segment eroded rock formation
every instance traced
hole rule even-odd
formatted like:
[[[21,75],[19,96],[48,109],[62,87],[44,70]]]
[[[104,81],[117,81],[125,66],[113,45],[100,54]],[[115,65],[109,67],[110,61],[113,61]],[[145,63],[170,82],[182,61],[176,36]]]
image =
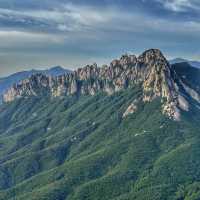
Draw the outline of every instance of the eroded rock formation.
[[[136,84],[140,84],[143,91],[143,97],[141,98],[144,102],[151,101],[157,97],[163,98],[163,104],[162,109],[163,113],[176,120],[180,119],[179,103],[182,102],[182,107],[187,106],[187,102],[179,96],[178,87],[172,77],[170,66],[168,62],[163,55],[160,50],[155,49],[151,49],[146,51],[138,57],[131,55],[124,55],[118,60],[113,60],[109,66],[98,67],[97,64],[89,65],[82,68],[78,69],[72,73],[59,76],[55,78],[39,74],[31,76],[30,78],[22,81],[8,90],[3,96],[4,102],[10,102],[18,98],[30,96],[37,96],[44,93],[54,97],[78,94],[93,95],[100,91],[102,91],[110,95],[117,91],[128,88]],[[137,107],[134,101],[127,109],[124,114],[124,117],[136,111]]]

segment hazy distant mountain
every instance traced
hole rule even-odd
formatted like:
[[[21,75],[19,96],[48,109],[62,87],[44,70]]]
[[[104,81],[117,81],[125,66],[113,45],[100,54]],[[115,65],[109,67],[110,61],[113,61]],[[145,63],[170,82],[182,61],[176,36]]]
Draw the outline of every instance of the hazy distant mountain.
[[[71,71],[67,69],[65,69],[59,66],[58,66],[45,70],[33,70],[35,69],[28,71],[24,71],[12,74],[12,75],[6,77],[0,78],[0,103],[2,98],[1,97],[3,93],[4,92],[15,83],[17,83],[21,80],[25,79],[34,74],[41,73],[45,75],[58,76],[66,73],[70,73]]]
[[[188,60],[181,58],[174,58],[176,59],[169,60],[170,64],[175,64],[179,63],[188,62]]]
[[[189,64],[194,67],[199,68],[200,68],[200,61],[193,61],[180,58],[177,58],[173,59],[169,61],[171,65],[172,64],[184,63],[184,62]]]
[[[194,67],[200,68],[200,62],[198,61],[189,61],[189,64]]]

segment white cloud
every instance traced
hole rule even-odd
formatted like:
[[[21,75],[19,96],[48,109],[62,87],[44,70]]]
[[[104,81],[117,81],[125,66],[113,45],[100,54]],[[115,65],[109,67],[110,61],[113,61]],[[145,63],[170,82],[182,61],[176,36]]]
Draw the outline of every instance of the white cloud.
[[[34,26],[34,21],[35,23],[38,28],[40,24],[47,25],[53,32],[53,28],[54,26],[54,31],[58,30],[59,31],[75,31],[79,30],[83,27],[87,28],[96,24],[100,24],[105,23],[113,18],[113,10],[107,9],[101,9],[93,7],[87,6],[75,6],[72,4],[65,4],[62,9],[46,10],[26,10],[22,11],[17,10],[5,9],[0,8],[0,20],[2,19],[11,20],[14,22],[22,22],[19,26],[28,23],[33,22],[32,26]]]
[[[150,31],[154,30],[155,31],[176,32],[180,33],[182,31],[191,33],[190,29],[183,30],[182,27],[187,28],[194,28],[194,35],[197,28],[199,29],[199,22],[187,21],[183,22],[163,18],[153,17],[149,16],[144,13],[137,12],[133,12],[117,8],[111,7],[102,8],[89,6],[83,6],[71,4],[64,4],[62,9],[46,10],[28,10],[20,11],[16,10],[0,9],[0,19],[5,16],[12,21],[15,20],[20,21],[22,24],[16,24],[13,29],[21,31],[21,29],[25,29],[24,32],[30,32],[36,29],[37,32],[46,32],[52,34],[60,32],[59,34],[65,34],[65,36],[74,37],[84,37],[99,38],[94,35],[96,34],[103,34],[104,36],[110,32],[121,31],[124,32],[143,32],[147,30]],[[156,0],[163,4],[166,8],[175,11],[183,11],[187,8],[193,8],[196,4],[196,0]],[[28,26],[22,26],[27,23],[31,24]],[[11,26],[8,28],[12,30]]]
[[[28,10],[20,11],[16,10],[0,9],[0,19],[5,18],[12,22],[17,19],[20,24],[16,23],[12,28],[11,24],[7,27],[1,27],[0,34],[0,53],[5,51],[10,52],[18,52],[22,54],[21,59],[26,53],[28,54],[46,48],[41,54],[40,58],[43,60],[42,55],[49,53],[50,57],[55,53],[56,55],[51,61],[54,60],[59,64],[61,64],[59,55],[61,53],[77,55],[80,59],[80,63],[86,63],[91,61],[87,58],[86,62],[80,55],[87,54],[91,57],[96,54],[102,55],[102,57],[116,52],[136,49],[139,51],[143,48],[149,48],[154,47],[159,48],[163,46],[169,48],[186,44],[193,43],[197,44],[200,39],[200,23],[196,21],[183,21],[173,20],[169,18],[154,17],[141,12],[131,11],[120,9],[116,7],[99,7],[83,6],[71,4],[64,4],[62,9],[46,10]],[[181,9],[191,6],[191,1],[186,0],[178,1],[162,1],[163,3],[172,2],[171,8],[168,4],[169,9],[180,12]],[[47,56],[45,56],[44,61],[37,65],[47,63]],[[68,57],[66,63],[73,64]],[[32,63],[39,62],[34,57]],[[31,52],[26,52],[27,47],[31,49]],[[64,54],[62,60],[67,59]],[[30,23],[30,26],[23,26],[28,23]],[[97,56],[92,60],[96,61]],[[15,58],[16,63],[20,62]],[[32,60],[31,56],[27,58]],[[55,60],[57,55],[59,59]],[[29,64],[27,59],[25,63]]]
[[[199,10],[200,8],[200,6],[199,1],[195,0],[156,0],[159,2],[167,9],[175,12],[183,12],[189,10],[187,9]]]
[[[68,25],[62,24],[58,24],[58,28],[57,26],[58,30],[62,31],[66,31],[71,30],[66,26]]]
[[[36,21],[39,21],[49,25],[51,27],[46,27],[45,31],[41,30],[32,30],[32,26],[28,27],[15,27],[3,30],[0,31],[0,37],[1,41],[8,41],[2,43],[5,45],[19,45],[23,43],[32,43],[35,45],[41,43],[43,44],[48,43],[52,44],[57,42],[57,44],[72,41],[79,43],[80,41],[85,39],[90,40],[90,39],[101,40],[107,40],[111,38],[117,37],[121,34],[123,37],[123,33],[128,34],[139,34],[151,33],[158,34],[162,33],[167,34],[178,34],[194,36],[198,36],[200,29],[200,22],[188,21],[182,22],[173,20],[148,16],[143,13],[132,12],[109,7],[105,8],[98,8],[87,6],[79,6],[71,4],[65,4],[62,9],[48,10],[30,10],[18,11],[14,10],[0,9],[0,16],[5,14],[9,16],[25,22],[27,17],[30,17]],[[171,3],[172,9],[175,10],[181,9],[183,5],[188,6],[192,5],[190,0],[162,1],[164,3]],[[1,43],[0,47],[2,47]]]
[[[64,38],[62,37],[58,37],[57,35],[49,34],[28,32],[18,31],[5,30],[1,30],[0,33],[0,41],[1,39],[0,49],[7,48],[11,48],[11,49],[23,47],[39,47],[44,45],[45,44],[51,45],[60,44],[64,41]]]

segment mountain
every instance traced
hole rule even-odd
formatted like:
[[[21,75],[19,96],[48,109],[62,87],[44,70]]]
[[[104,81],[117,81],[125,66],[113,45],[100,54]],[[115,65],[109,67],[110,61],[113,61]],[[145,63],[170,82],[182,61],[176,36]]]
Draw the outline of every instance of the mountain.
[[[59,66],[58,66],[51,68],[47,70],[38,70],[24,71],[13,74],[7,77],[0,78],[0,102],[2,98],[3,97],[1,97],[4,92],[8,89],[14,84],[17,83],[22,80],[25,79],[34,74],[41,73],[45,75],[54,76],[58,76],[67,73],[71,72],[72,71],[63,68]]]
[[[174,58],[176,59],[169,60],[169,62],[171,65],[179,63],[190,62],[188,60],[181,58]]]
[[[195,200],[200,198],[200,136],[198,131],[200,127],[200,102],[199,98],[200,90],[200,70],[185,63],[170,65],[161,52],[155,48],[146,51],[138,57],[131,55],[124,55],[119,59],[112,61],[109,66],[99,67],[95,64],[86,66],[70,74],[53,77],[48,77],[42,74],[36,74],[12,86],[4,95],[4,104],[0,106],[0,200],[6,200],[93,200],[164,200]]]
[[[194,67],[199,68],[200,68],[200,62],[198,61],[189,61],[189,64]]]
[[[100,68],[95,64],[90,66],[89,65],[72,73],[62,75],[58,77],[49,77],[42,74],[34,75],[29,78],[24,80],[10,88],[4,95],[4,102],[9,102],[27,95],[27,97],[34,96],[47,95],[53,97],[59,97],[69,95],[87,95],[85,94],[93,95],[101,91],[110,95],[116,92],[130,87],[136,84],[140,84],[142,88],[143,92],[141,97],[142,101],[147,102],[151,101],[158,96],[166,100],[163,104],[163,113],[167,114],[171,118],[179,120],[180,116],[180,109],[187,110],[189,105],[186,98],[182,94],[187,94],[198,102],[200,102],[200,96],[191,88],[186,88],[184,84],[184,80],[177,80],[177,83],[172,79],[173,73],[170,69],[170,66],[161,52],[155,49],[152,49],[145,52],[137,58],[135,55],[124,55],[118,60],[112,61],[111,65]],[[136,106],[135,103],[132,103],[125,114],[125,115]],[[189,90],[194,92],[196,96],[190,95]],[[182,87],[184,91],[180,91]],[[179,88],[177,84],[181,86]]]
[[[169,61],[170,63],[171,64],[184,63],[184,62],[187,63],[192,66],[198,68],[200,68],[200,62],[198,61],[192,61],[180,58],[176,58],[174,59]]]

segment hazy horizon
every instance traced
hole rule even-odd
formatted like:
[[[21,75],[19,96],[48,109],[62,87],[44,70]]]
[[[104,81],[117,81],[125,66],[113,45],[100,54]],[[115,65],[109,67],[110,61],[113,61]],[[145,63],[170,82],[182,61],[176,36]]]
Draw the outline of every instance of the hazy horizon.
[[[115,59],[119,58],[119,56],[117,57],[108,59],[103,62],[101,60],[99,63],[92,59],[88,60],[88,64],[87,62],[78,64],[74,66],[71,65],[71,66],[58,65],[58,64],[47,66],[42,65],[40,66],[21,66],[16,67],[13,71],[12,68],[6,69],[8,68],[4,68],[2,70],[1,75],[0,73],[0,78],[6,77],[14,74],[20,72],[34,70],[46,70],[51,69],[55,67],[63,67],[61,68],[72,70],[72,71],[77,69],[78,68],[83,67],[89,64],[89,65],[95,63],[100,67],[106,64],[107,65],[109,65],[112,60]],[[167,58],[169,61],[175,59],[185,59],[189,61],[193,61],[188,59],[187,59],[183,57],[176,57],[172,58]],[[200,62],[199,60],[195,60],[195,61],[199,61]],[[5,73],[4,70],[4,69],[5,69]],[[123,55],[122,53],[121,55]],[[137,54],[136,56],[138,56]]]

